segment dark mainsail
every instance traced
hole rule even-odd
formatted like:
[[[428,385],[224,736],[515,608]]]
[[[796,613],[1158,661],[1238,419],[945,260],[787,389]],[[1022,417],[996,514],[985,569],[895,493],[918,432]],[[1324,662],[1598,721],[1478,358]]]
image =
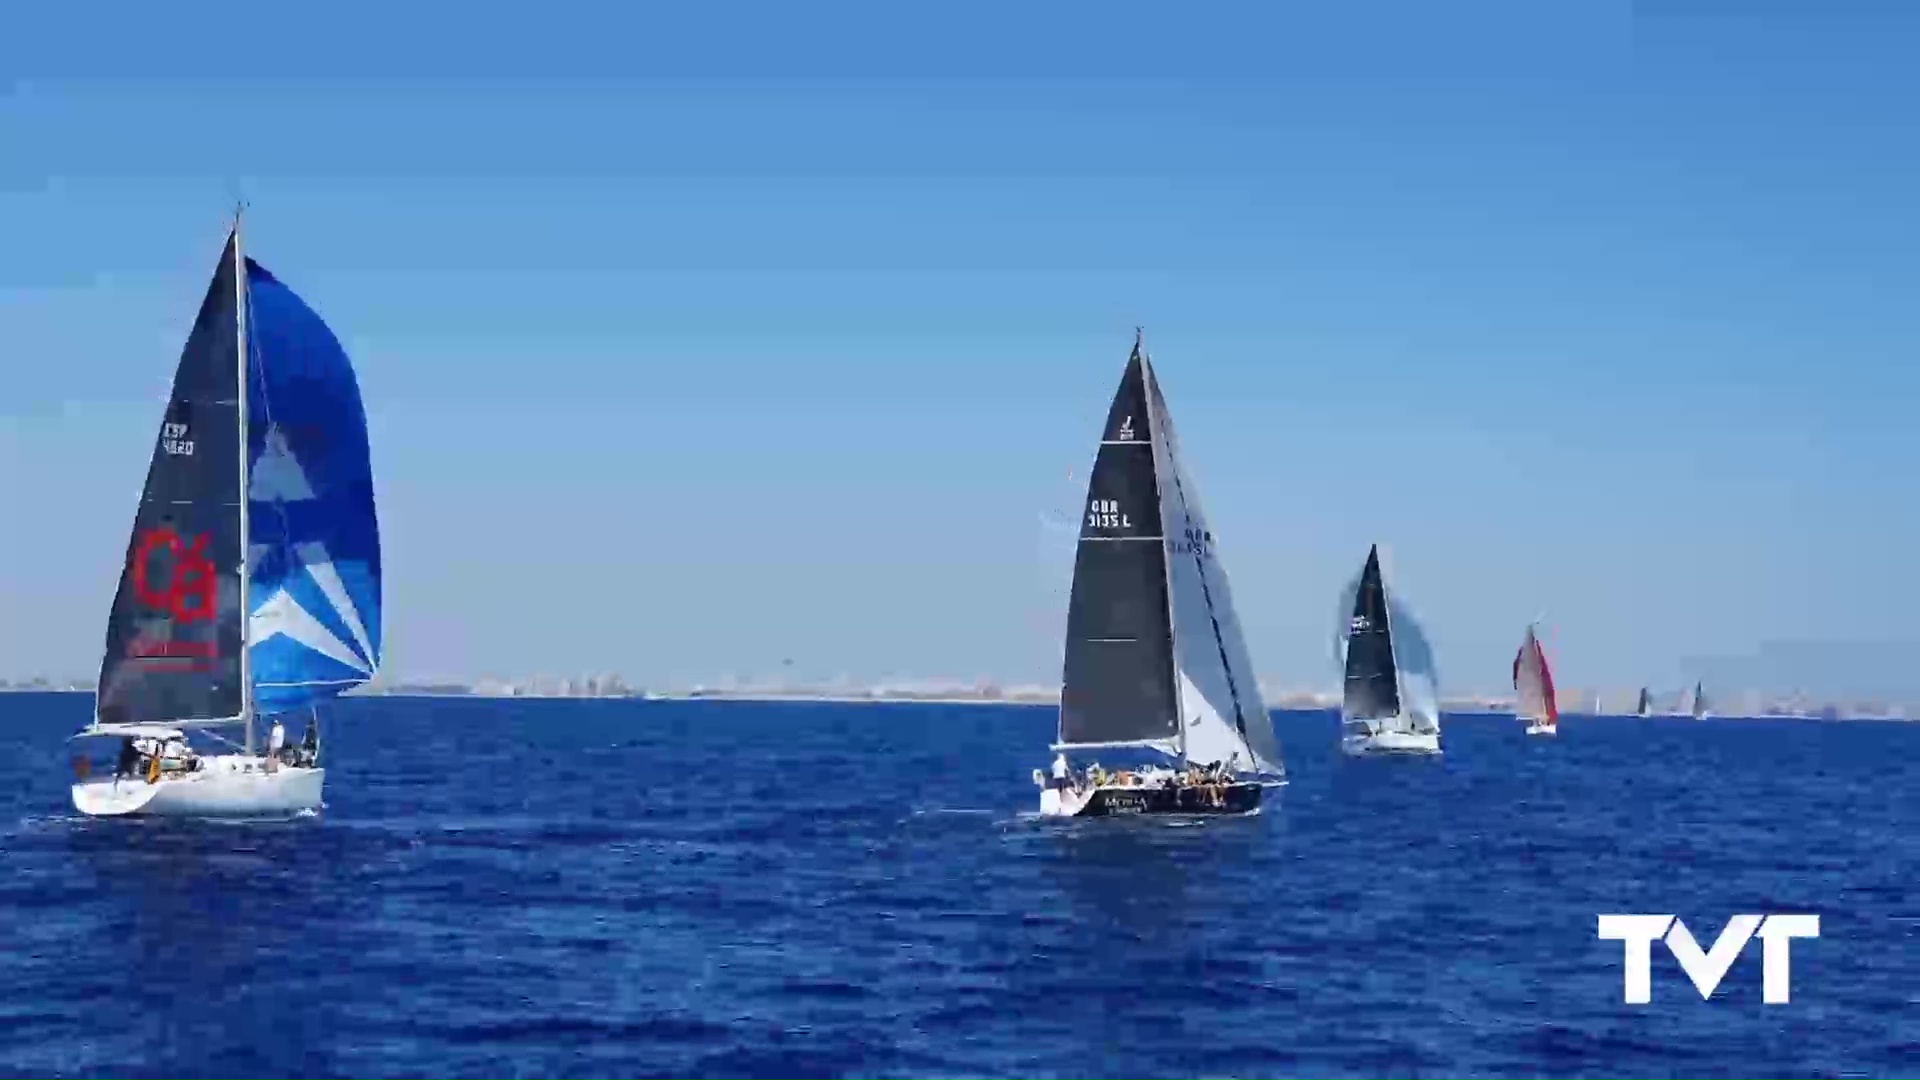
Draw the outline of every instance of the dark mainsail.
[[[1143,360],[1137,342],[1109,411],[1091,478],[1080,531],[1069,607],[1058,742],[1064,745],[1092,745],[1176,739],[1180,731],[1164,543]]]
[[[230,235],[178,364],[169,401],[151,459],[109,620],[97,695],[98,720],[104,724],[239,717],[242,710],[239,479],[239,404],[237,298],[234,237]]]
[[[1644,687],[1640,690],[1636,708],[1636,714],[1640,716],[1648,716],[1651,710],[1650,695],[1648,689]]]
[[[1401,708],[1386,598],[1377,555],[1377,547],[1372,547],[1356,590],[1347,639],[1343,715],[1350,719],[1381,719],[1396,716]]]

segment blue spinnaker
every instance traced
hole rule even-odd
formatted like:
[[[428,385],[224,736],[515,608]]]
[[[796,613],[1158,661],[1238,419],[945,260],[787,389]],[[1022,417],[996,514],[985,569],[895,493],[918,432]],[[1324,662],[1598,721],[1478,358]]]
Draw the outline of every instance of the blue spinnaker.
[[[381,658],[381,560],[365,417],[354,371],[340,343],[319,316],[270,273],[249,258],[248,395],[249,460],[250,658],[256,710],[263,714],[282,712],[337,695],[374,677]]]

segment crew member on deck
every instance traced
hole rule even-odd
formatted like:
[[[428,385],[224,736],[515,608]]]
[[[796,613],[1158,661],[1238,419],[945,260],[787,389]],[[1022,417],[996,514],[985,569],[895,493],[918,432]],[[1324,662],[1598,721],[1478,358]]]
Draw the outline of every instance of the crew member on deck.
[[[116,777],[130,776],[137,770],[140,755],[131,737],[125,737],[122,741],[116,764]]]
[[[277,768],[279,757],[285,741],[285,732],[282,723],[276,719],[270,730],[267,769],[271,771]]]
[[[1063,790],[1070,786],[1070,768],[1063,752],[1057,754],[1052,767],[1052,773],[1055,788]]]

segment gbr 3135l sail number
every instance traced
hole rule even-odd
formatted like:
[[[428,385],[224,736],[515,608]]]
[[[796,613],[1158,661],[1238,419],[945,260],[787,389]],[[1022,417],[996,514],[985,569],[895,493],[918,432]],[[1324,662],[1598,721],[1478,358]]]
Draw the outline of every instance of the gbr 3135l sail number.
[[[1131,522],[1127,514],[1119,508],[1117,500],[1107,499],[1095,499],[1090,501],[1086,527],[1098,529],[1132,529]]]

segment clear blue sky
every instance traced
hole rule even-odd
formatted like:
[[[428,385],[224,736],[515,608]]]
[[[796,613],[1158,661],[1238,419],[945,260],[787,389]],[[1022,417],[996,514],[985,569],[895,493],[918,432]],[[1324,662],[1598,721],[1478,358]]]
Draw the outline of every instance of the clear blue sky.
[[[616,670],[643,681],[774,673],[789,656],[799,674],[1055,677],[1071,549],[1042,515],[1070,516],[1136,322],[1143,324],[1225,554],[1257,667],[1283,683],[1327,683],[1336,594],[1376,539],[1391,551],[1390,578],[1428,625],[1449,688],[1499,688],[1526,619],[1544,611],[1565,685],[1677,684],[1701,657],[1743,656],[1778,641],[1913,641],[1920,304],[1920,16],[1897,4],[1626,4],[1509,2],[1192,5],[1117,3],[538,5],[525,23],[470,5],[125,5],[112,17],[35,4],[9,13],[0,80],[0,674],[90,675],[161,401],[236,195],[250,200],[249,251],[313,303],[350,347],[369,407],[387,558],[388,668],[407,677]]]

